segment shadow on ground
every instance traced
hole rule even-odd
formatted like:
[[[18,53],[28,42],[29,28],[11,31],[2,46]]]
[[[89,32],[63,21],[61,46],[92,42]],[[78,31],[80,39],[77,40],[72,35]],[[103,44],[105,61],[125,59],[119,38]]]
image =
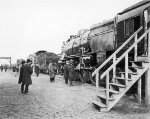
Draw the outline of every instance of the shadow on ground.
[[[118,103],[115,107],[113,107],[111,111],[113,111],[124,114],[131,114],[135,113],[139,114],[148,113],[150,111],[150,107],[147,107],[147,106],[143,104],[143,101],[142,104],[139,103],[137,99],[132,96],[124,96]]]

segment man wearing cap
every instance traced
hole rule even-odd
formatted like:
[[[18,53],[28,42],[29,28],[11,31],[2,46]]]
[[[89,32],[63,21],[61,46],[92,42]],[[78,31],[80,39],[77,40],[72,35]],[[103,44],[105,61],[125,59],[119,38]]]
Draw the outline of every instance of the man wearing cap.
[[[66,61],[66,64],[64,66],[64,75],[65,83],[68,84],[69,71],[68,69],[69,63],[69,61]]]
[[[33,72],[33,70],[31,66],[32,62],[32,60],[28,59],[27,60],[23,68],[23,75],[22,80],[21,91],[25,93],[25,94],[29,92],[28,90],[29,86],[30,84],[31,86],[32,82],[31,76]],[[25,92],[24,89],[24,85],[25,87]]]

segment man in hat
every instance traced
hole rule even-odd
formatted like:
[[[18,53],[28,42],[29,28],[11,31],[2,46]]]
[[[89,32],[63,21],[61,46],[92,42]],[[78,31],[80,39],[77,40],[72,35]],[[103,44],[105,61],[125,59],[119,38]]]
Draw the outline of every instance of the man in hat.
[[[66,61],[66,64],[64,66],[64,75],[65,83],[68,84],[69,72],[68,68],[69,64],[69,61]]]
[[[73,58],[72,60],[71,58],[70,63],[68,67],[69,73],[69,78],[70,86],[73,86],[72,83],[74,79],[75,73],[75,69],[74,71],[75,68]]]
[[[35,72],[38,78],[40,70],[38,64],[36,64],[35,67]]]
[[[23,68],[23,75],[22,79],[21,92],[25,93],[25,94],[29,92],[28,90],[29,86],[30,84],[31,86],[32,82],[31,76],[33,72],[33,70],[31,66],[32,62],[32,60],[28,59],[27,60]],[[25,92],[24,89],[24,85],[25,87]]]
[[[25,60],[24,60],[20,63],[22,64],[20,68],[20,72],[18,84],[21,84],[23,77],[23,70],[25,62]],[[23,90],[21,90],[21,93],[23,93]]]

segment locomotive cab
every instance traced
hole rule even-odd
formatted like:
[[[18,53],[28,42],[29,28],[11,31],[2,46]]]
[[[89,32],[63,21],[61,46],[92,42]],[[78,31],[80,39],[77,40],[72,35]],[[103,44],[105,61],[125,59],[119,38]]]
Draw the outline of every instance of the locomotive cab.
[[[141,32],[139,33],[137,37],[140,37],[145,31],[146,30],[150,27],[150,6],[150,1],[142,1],[124,10],[116,16],[116,33],[116,49],[122,44],[135,32],[142,26],[143,28]],[[138,47],[142,50],[138,51],[138,55],[142,55],[146,54],[147,50],[147,42],[145,37],[145,41],[142,42],[138,44]],[[134,41],[129,44],[132,45]],[[125,49],[129,47],[127,45]],[[134,54],[134,52],[130,53],[133,54]]]

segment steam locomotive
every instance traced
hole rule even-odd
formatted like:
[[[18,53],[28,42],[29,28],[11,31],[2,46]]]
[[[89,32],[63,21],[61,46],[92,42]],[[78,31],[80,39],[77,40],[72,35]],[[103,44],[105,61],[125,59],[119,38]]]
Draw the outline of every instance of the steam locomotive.
[[[94,80],[96,80],[91,77],[91,73],[95,70],[95,68],[99,66],[122,44],[135,32],[142,26],[143,28],[142,30],[138,35],[139,38],[144,32],[144,31],[148,29],[150,25],[150,1],[148,0],[144,0],[128,8],[117,14],[114,18],[104,22],[92,25],[89,30],[87,29],[80,30],[77,35],[71,35],[69,39],[62,45],[62,53],[65,54],[63,59],[68,60],[71,58],[74,59],[76,66],[76,71],[79,72],[78,74],[81,81],[85,82],[90,81],[95,85]],[[147,45],[146,40],[145,42],[141,42],[138,46],[142,50],[138,51],[138,55],[142,55],[146,53],[147,52],[146,45]],[[132,60],[134,55],[134,51],[130,53],[129,60]],[[127,45],[122,52],[124,52],[128,47]],[[129,43],[132,45],[133,42]]]

